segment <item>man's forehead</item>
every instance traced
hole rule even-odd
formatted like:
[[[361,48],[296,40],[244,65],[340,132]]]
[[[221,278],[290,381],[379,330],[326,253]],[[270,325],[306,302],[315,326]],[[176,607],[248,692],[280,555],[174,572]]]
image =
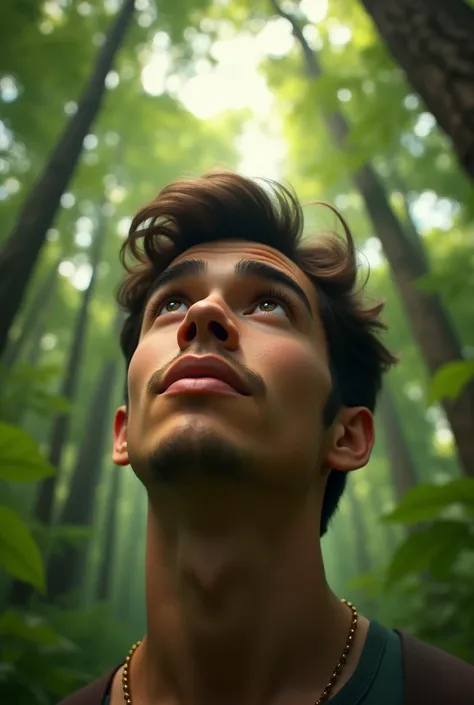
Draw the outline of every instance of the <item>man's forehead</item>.
[[[213,265],[226,266],[230,268],[242,259],[251,259],[263,262],[279,269],[291,276],[308,291],[314,291],[314,286],[298,265],[279,251],[270,246],[254,242],[236,240],[234,241],[218,241],[196,245],[182,252],[169,264],[170,268],[182,261],[195,258],[207,261],[212,270]]]

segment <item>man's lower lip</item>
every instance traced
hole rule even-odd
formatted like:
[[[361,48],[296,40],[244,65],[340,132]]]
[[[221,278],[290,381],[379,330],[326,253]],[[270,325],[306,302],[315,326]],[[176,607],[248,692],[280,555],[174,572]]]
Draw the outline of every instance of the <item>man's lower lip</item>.
[[[182,378],[171,384],[163,393],[165,395],[190,394],[202,394],[206,393],[217,394],[230,394],[239,395],[238,391],[230,385],[220,379],[208,377],[202,377],[200,378]]]

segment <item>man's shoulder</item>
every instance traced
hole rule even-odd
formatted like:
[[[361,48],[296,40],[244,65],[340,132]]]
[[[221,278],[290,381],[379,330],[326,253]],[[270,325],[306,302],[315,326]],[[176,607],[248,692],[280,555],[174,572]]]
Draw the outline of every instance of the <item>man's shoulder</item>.
[[[418,639],[403,631],[398,631],[401,641],[405,688],[405,705],[444,705],[451,703],[458,705],[474,705],[474,666],[440,649]]]
[[[115,673],[120,667],[120,665],[112,669],[96,680],[62,700],[58,705],[102,705],[104,699]]]

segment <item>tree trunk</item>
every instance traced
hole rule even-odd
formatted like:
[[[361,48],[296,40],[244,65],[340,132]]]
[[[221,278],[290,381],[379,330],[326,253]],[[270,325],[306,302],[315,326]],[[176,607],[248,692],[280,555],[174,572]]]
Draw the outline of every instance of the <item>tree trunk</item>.
[[[77,317],[65,376],[60,394],[69,401],[73,402],[76,392],[77,384],[81,368],[82,359],[86,336],[90,304],[94,291],[98,266],[106,234],[106,229],[102,222],[97,229],[91,256],[92,273],[90,283],[84,293],[79,313]],[[35,511],[35,518],[46,525],[52,524],[55,493],[60,473],[62,457],[69,430],[70,420],[70,414],[61,414],[56,417],[53,425],[50,443],[49,462],[59,470],[54,476],[48,478],[41,483]]]
[[[461,0],[380,0],[362,0],[363,5],[371,16],[394,59],[403,69],[409,81],[422,98],[426,106],[451,139],[461,165],[474,180],[474,9]]]
[[[68,498],[63,508],[59,523],[63,525],[83,526],[87,527],[92,525],[96,494],[100,479],[106,441],[109,435],[107,431],[110,424],[110,407],[117,374],[119,360],[115,358],[104,363],[103,367],[91,398],[82,441],[72,477]],[[52,556],[48,566],[48,599],[53,602],[57,597],[80,587],[81,577],[84,571],[87,547],[68,544],[62,552]]]
[[[401,500],[405,492],[417,484],[416,472],[412,456],[403,432],[401,421],[390,389],[385,385],[382,390],[379,398],[377,410],[382,423],[388,461],[397,503]]]
[[[134,12],[134,0],[124,0],[123,4],[100,52],[92,75],[79,101],[77,112],[70,120],[51,155],[43,173],[30,192],[11,235],[0,252],[0,309],[2,313],[0,320],[0,358],[4,352],[11,326],[21,306],[25,292],[46,237],[47,232],[53,223],[62,195],[67,189],[80,155],[84,139],[88,133],[99,110],[105,93],[105,79],[112,66]]]
[[[97,230],[91,254],[91,261],[92,271],[90,283],[83,296],[81,307],[76,319],[68,362],[60,394],[69,401],[74,401],[78,379],[80,372],[83,352],[86,336],[90,303],[94,292],[97,270],[106,234],[106,229],[102,221]],[[70,418],[69,414],[59,414],[53,422],[49,448],[50,448],[48,461],[59,470],[55,475],[42,481],[37,492],[34,511],[35,519],[47,526],[52,523],[56,490],[59,479],[62,457],[69,430]],[[16,605],[24,605],[32,594],[32,587],[19,581],[14,581],[11,593],[11,602]]]
[[[344,495],[350,507],[351,523],[353,527],[353,536],[355,548],[356,565],[358,574],[364,574],[369,572],[372,568],[372,561],[368,549],[368,539],[366,526],[362,514],[361,504],[357,496],[353,485],[349,477]]]
[[[144,552],[146,529],[146,520],[143,499],[144,488],[138,481],[134,481],[133,485],[129,492],[130,510],[126,517],[121,517],[127,528],[122,545],[120,547],[120,558],[121,568],[117,586],[115,603],[117,612],[125,620],[132,621],[132,616],[134,612],[133,603],[136,590],[138,596],[137,581],[141,584],[142,578],[141,570],[142,556],[140,552]]]
[[[114,466],[110,472],[110,490],[107,502],[104,532],[104,537],[102,559],[100,565],[97,589],[97,599],[100,601],[107,601],[111,596],[111,592],[114,560],[115,556],[117,539],[118,507],[121,491],[122,468]]]
[[[11,369],[24,352],[25,348],[29,346],[30,341],[37,338],[36,333],[41,326],[44,312],[48,306],[55,292],[57,281],[57,271],[63,255],[61,255],[47,274],[44,280],[41,284],[25,316],[21,330],[18,336],[7,348],[3,357],[2,361],[7,368]]]
[[[375,232],[380,240],[416,341],[420,348],[423,359],[431,375],[448,363],[463,359],[460,343],[439,297],[421,292],[416,288],[416,279],[428,273],[427,263],[418,255],[416,248],[392,209],[381,181],[371,165],[367,163],[351,176],[354,184],[362,196]],[[443,406],[454,436],[461,468],[466,475],[474,476],[474,438],[472,432],[474,425],[474,383],[466,385],[456,400],[444,400]],[[316,80],[323,75],[316,53],[311,49],[305,39],[300,26],[292,16],[280,9],[276,0],[270,0],[279,15],[290,21],[295,36],[301,45],[308,74],[311,80]],[[347,122],[340,111],[325,115],[327,127],[337,147],[344,149],[348,132]]]

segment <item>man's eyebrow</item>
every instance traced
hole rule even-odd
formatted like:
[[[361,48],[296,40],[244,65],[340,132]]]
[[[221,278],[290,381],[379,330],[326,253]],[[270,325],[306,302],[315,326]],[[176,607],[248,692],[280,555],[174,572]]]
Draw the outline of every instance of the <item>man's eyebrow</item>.
[[[304,291],[294,279],[279,269],[263,262],[252,260],[240,260],[235,267],[235,273],[242,278],[246,278],[255,277],[280,284],[292,290],[298,297],[311,315],[313,315],[311,304],[307,296]]]
[[[157,290],[166,286],[179,279],[187,277],[201,275],[207,271],[207,263],[203,260],[195,258],[182,261],[166,269],[157,276],[150,287],[148,292],[147,301],[151,300],[150,299]]]
[[[278,283],[292,290],[299,298],[311,316],[313,313],[311,304],[306,294],[296,281],[290,276],[273,266],[256,260],[245,259],[239,261],[235,266],[235,274],[241,278],[257,278]],[[192,276],[198,276],[203,274],[208,270],[207,263],[203,260],[194,258],[179,262],[160,273],[156,278],[150,288],[147,299],[149,300],[157,290],[179,279]]]

